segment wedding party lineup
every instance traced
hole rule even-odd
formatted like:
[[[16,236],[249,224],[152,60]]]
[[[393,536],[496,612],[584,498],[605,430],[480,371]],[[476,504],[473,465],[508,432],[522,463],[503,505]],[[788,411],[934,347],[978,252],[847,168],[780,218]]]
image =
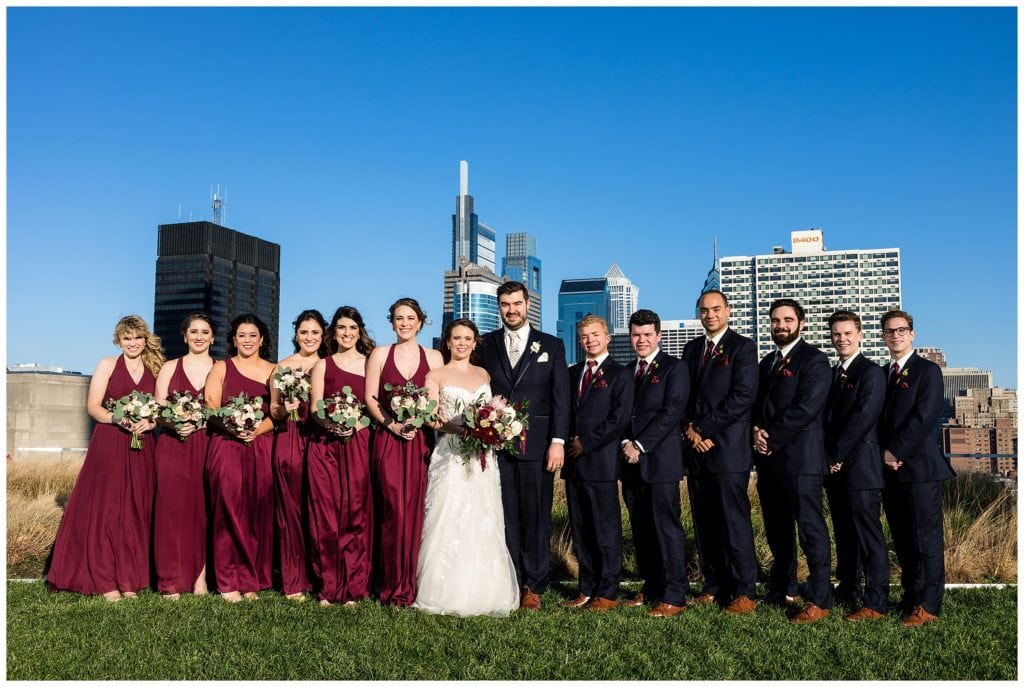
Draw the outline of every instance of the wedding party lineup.
[[[908,629],[940,620],[945,583],[942,484],[956,473],[931,434],[944,404],[940,366],[914,352],[914,317],[901,309],[880,316],[881,341],[891,360],[880,366],[864,354],[866,327],[857,312],[837,310],[826,317],[836,362],[801,336],[808,316],[798,299],[778,298],[767,314],[774,350],[759,360],[756,344],[729,326],[730,300],[720,289],[707,288],[694,300],[703,332],[676,357],[663,351],[660,315],[640,308],[629,316],[630,361],[612,358],[609,322],[589,314],[574,324],[583,360],[567,366],[564,341],[530,324],[531,292],[519,281],[506,281],[496,289],[501,326],[483,333],[471,319],[455,319],[444,327],[438,351],[417,342],[428,316],[413,297],[398,298],[387,310],[394,341],[374,342],[357,307],[342,305],[329,320],[312,308],[294,317],[293,353],[274,362],[268,325],[254,314],[237,314],[222,332],[208,313],[193,312],[180,323],[186,354],[168,361],[161,338],[136,314],[119,319],[112,334],[120,355],[99,360],[88,386],[87,413],[96,422],[83,465],[68,499],[45,574],[48,588],[128,603],[150,588],[172,603],[187,594],[218,594],[226,603],[256,602],[271,589],[296,603],[347,607],[366,601],[443,615],[507,617],[514,612],[613,613],[620,608],[643,608],[651,618],[671,618],[704,603],[731,615],[755,614],[761,605],[782,607],[792,624],[813,624],[837,612],[849,623],[891,620]],[[550,601],[552,509],[556,480],[563,482],[578,576],[572,594]],[[690,585],[681,489],[686,487],[701,582]],[[762,519],[771,561],[759,574],[752,518]],[[624,592],[624,547],[634,547],[639,588]],[[890,547],[898,562],[901,593],[890,600]],[[210,350],[216,338],[227,343],[227,358],[215,360]],[[749,486],[753,477],[761,511],[752,513]],[[806,558],[806,578],[798,579],[798,553]]]

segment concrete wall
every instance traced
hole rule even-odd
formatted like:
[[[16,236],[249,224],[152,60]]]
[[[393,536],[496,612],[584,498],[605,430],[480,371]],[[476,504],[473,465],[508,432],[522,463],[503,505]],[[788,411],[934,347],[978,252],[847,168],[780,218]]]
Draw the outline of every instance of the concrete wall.
[[[84,457],[91,435],[94,423],[86,411],[87,392],[91,377],[86,375],[37,372],[8,373],[6,377],[7,389],[7,454],[12,459],[52,459]]]

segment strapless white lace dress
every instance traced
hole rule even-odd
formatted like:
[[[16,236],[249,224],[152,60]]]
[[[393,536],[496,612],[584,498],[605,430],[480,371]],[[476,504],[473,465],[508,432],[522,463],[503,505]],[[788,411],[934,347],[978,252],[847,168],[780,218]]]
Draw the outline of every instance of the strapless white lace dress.
[[[519,594],[514,565],[506,546],[499,473],[496,459],[488,453],[486,469],[481,471],[479,460],[474,459],[465,464],[459,449],[461,442],[456,435],[442,434],[431,457],[425,500],[425,512],[417,571],[417,596],[413,606],[430,613],[464,616],[482,615],[505,617],[518,606]],[[490,386],[485,384],[473,391],[450,385],[441,386],[440,405],[446,417],[453,417],[481,394],[490,399]]]

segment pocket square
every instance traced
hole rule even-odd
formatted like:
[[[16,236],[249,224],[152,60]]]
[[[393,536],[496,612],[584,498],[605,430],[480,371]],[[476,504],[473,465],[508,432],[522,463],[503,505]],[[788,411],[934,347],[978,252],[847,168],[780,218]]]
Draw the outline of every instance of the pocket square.
[[[545,352],[541,354],[541,355],[537,357],[536,362],[541,363],[548,362],[549,360],[548,354],[549,353]]]
[[[656,384],[660,384],[660,378],[656,375],[652,375],[649,380],[649,383],[652,385]]]
[[[599,376],[593,383],[593,389],[602,389],[608,387],[608,382]]]

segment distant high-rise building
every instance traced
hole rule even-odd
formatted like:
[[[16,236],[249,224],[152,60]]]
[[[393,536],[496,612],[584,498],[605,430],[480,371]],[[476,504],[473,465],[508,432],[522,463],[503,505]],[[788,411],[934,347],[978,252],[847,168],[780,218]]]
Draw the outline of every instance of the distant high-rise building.
[[[698,319],[686,319],[682,320],[661,320],[661,331],[662,337],[660,346],[668,354],[681,358],[685,345],[690,341],[704,336],[705,332],[703,327]]]
[[[464,258],[474,264],[485,267],[494,272],[496,268],[496,232],[480,221],[474,210],[474,200],[468,191],[468,161],[460,161],[460,192],[456,199],[456,210],[452,217],[452,255],[451,270],[458,269],[460,259]]]
[[[156,270],[153,331],[162,339],[168,359],[179,357],[188,351],[179,330],[185,315],[195,311],[205,311],[212,317],[217,333],[210,352],[215,359],[227,358],[228,324],[235,316],[248,313],[256,314],[267,326],[271,335],[270,359],[277,361],[280,281],[280,245],[207,221],[159,225]]]
[[[535,237],[526,232],[509,233],[506,237],[506,254],[502,261],[502,276],[522,283],[528,288],[531,305],[528,318],[529,324],[539,330],[541,326],[542,301],[541,284],[541,261],[537,255],[537,242]]]
[[[1008,476],[1017,472],[1018,441],[1017,436],[1017,399],[1015,391],[999,388],[968,388],[954,398],[954,413],[950,422],[943,427],[943,449],[949,456],[953,468],[959,472],[970,471]]]
[[[915,347],[914,349],[917,354],[921,357],[935,363],[941,368],[947,367],[947,363],[944,351],[938,347]]]
[[[707,273],[704,285],[701,291],[702,295],[712,290],[721,291],[721,283],[720,266],[717,254],[717,236],[714,242],[712,267]],[[699,319],[699,305],[695,305],[695,317]]]
[[[807,312],[803,338],[836,359],[831,346],[827,320],[834,310],[847,309],[856,312],[862,318],[864,339],[861,351],[874,362],[888,361],[888,353],[882,340],[880,318],[888,310],[901,307],[900,248],[884,248],[829,251],[824,248],[823,232],[818,229],[791,232],[791,253],[778,246],[768,255],[726,257],[721,259],[721,289],[729,300],[731,311],[730,324],[738,333],[756,340],[760,357],[776,349],[770,335],[769,306],[776,298],[795,298]]]
[[[608,321],[611,309],[609,287],[607,278],[562,280],[558,298],[558,318],[556,326],[556,335],[564,342],[567,363],[571,365],[585,357],[579,344],[576,330],[577,323],[588,314],[598,315]]]
[[[498,315],[497,288],[503,281],[495,272],[496,248],[495,231],[480,221],[474,210],[474,199],[468,192],[468,163],[460,160],[460,192],[456,199],[456,210],[452,217],[452,268],[444,273],[444,301],[442,319],[443,328],[454,319],[465,318],[472,319],[482,334],[496,329],[501,320]],[[439,345],[439,337],[435,342],[435,346]]]
[[[988,389],[993,387],[992,371],[984,371],[977,368],[942,367],[942,371],[944,391],[944,407],[940,417],[941,422],[953,416],[955,399],[969,389]]]
[[[611,307],[609,315],[609,325],[613,334],[629,333],[629,317],[638,309],[639,288],[632,283],[623,273],[617,264],[613,263],[605,276],[609,289]]]

